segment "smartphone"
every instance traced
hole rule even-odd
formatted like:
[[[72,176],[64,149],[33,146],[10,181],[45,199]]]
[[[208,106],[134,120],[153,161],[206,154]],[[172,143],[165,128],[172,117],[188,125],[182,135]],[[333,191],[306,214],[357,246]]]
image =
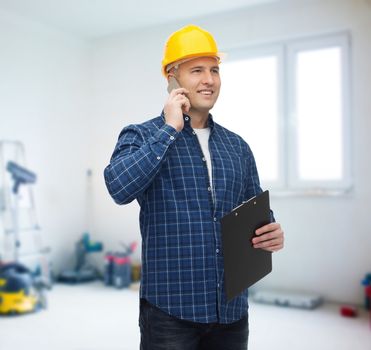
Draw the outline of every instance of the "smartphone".
[[[180,85],[174,76],[172,76],[169,78],[167,90],[170,94],[173,89],[177,89],[181,87]]]

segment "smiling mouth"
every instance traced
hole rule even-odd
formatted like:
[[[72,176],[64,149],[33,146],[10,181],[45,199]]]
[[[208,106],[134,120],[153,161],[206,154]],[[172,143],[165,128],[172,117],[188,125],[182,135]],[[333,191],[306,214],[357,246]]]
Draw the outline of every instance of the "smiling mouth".
[[[212,90],[199,90],[198,93],[199,93],[206,96],[210,96],[214,93],[213,92]]]

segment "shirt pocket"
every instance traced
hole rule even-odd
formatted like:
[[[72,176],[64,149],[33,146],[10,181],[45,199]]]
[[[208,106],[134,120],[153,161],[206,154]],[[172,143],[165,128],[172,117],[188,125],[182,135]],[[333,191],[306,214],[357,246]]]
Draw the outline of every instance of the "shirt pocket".
[[[247,179],[247,168],[246,157],[232,149],[228,149],[218,153],[218,157],[214,157],[213,162],[213,181],[215,190],[220,199],[222,197],[227,207],[229,203],[230,209],[239,204],[244,200],[243,195],[245,191]]]

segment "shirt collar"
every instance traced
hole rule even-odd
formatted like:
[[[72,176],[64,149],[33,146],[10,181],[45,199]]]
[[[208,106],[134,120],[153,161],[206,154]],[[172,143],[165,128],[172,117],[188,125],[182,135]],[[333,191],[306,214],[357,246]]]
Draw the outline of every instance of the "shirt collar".
[[[214,124],[213,117],[211,113],[209,113],[208,118],[207,127],[211,128],[210,129],[210,135],[214,128]],[[191,128],[191,118],[189,115],[185,114],[183,114],[184,124],[185,122],[185,128]],[[164,110],[162,110],[161,115],[161,117],[164,123],[165,123],[165,117]]]

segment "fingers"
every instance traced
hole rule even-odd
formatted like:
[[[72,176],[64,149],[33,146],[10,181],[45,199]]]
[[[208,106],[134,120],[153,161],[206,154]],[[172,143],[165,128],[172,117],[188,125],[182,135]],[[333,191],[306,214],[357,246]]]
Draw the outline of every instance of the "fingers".
[[[258,248],[263,249],[269,251],[275,251],[279,250],[283,248],[283,241],[280,239],[275,239],[267,241],[252,245],[255,247],[253,248]]]
[[[189,99],[185,97],[185,100],[183,104],[182,103],[182,107],[183,111],[187,113],[188,112],[189,112],[191,105]]]
[[[172,103],[174,103],[178,105],[178,108],[181,108],[183,112],[188,112],[191,106],[189,99],[182,93],[178,93],[173,96],[170,97]],[[183,90],[187,91],[188,90],[182,89],[176,89],[179,90]]]
[[[284,242],[284,233],[279,223],[272,223],[259,228],[256,232],[257,236],[252,239],[253,247],[256,248],[260,248],[271,252],[279,250],[283,248]]]
[[[261,227],[254,232],[258,235],[259,235],[267,232],[276,230],[277,229],[281,229],[281,227],[279,223],[273,222],[271,223],[270,223]]]
[[[189,112],[191,106],[189,100],[185,94],[189,91],[183,88],[178,88],[171,91],[165,104],[164,109],[165,119],[167,124],[175,128],[178,132],[182,130],[184,126],[183,113]]]
[[[186,95],[189,91],[183,88],[178,88],[180,89],[175,89],[170,93],[168,98],[167,105],[177,105],[179,109],[180,108],[181,108],[186,111],[189,111],[190,107],[190,102],[187,96]]]
[[[187,94],[190,92],[187,89],[183,88],[179,88],[177,89],[173,89],[169,95],[169,98],[173,97],[180,94]]]

